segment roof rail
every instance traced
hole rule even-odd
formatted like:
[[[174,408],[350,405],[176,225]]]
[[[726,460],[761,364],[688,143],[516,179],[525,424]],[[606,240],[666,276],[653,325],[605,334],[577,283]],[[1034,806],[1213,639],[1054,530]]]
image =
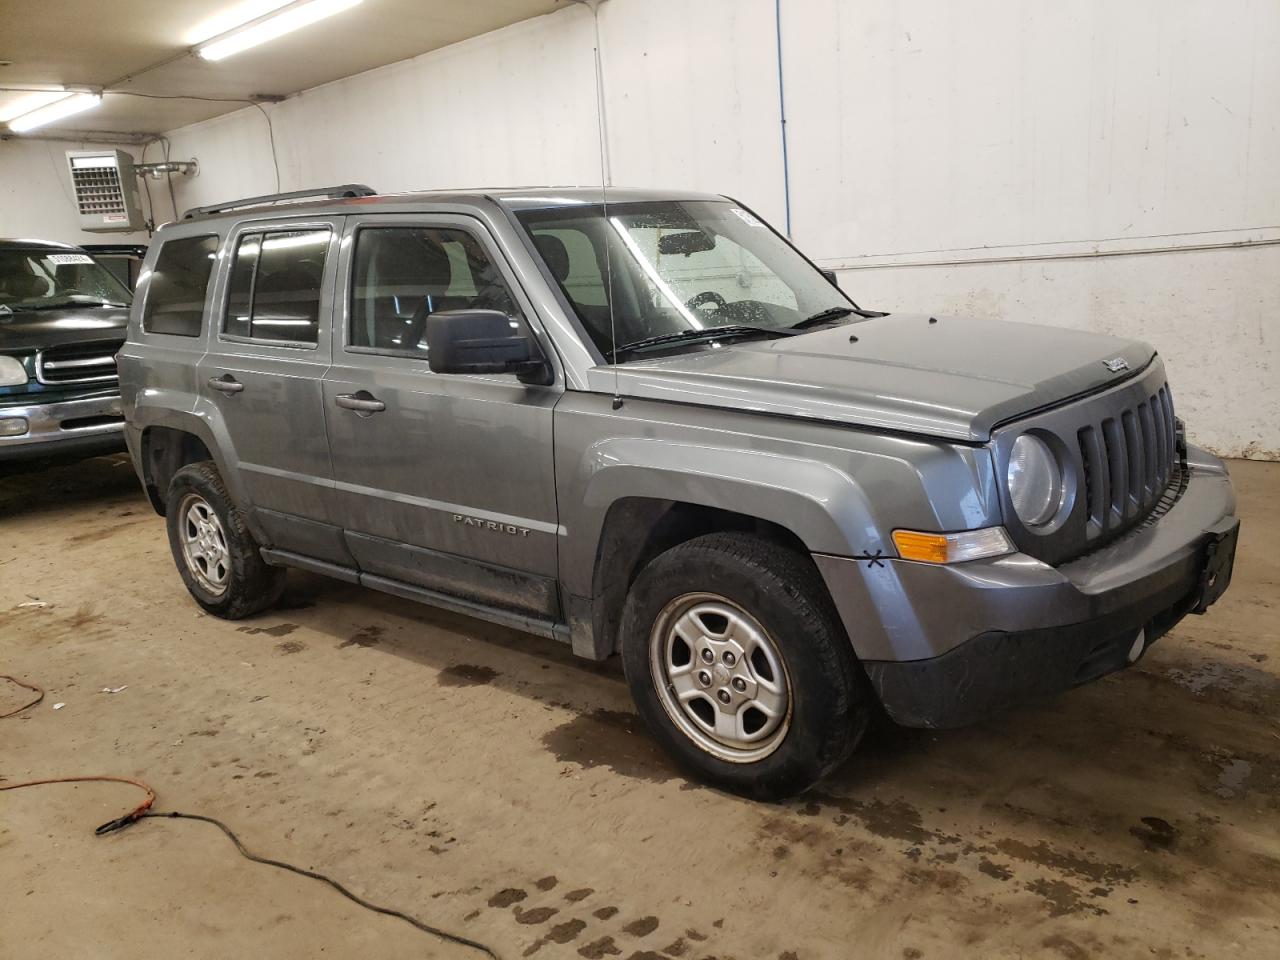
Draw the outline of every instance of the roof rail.
[[[378,192],[365,184],[343,184],[338,186],[320,187],[311,189],[257,196],[228,202],[193,208],[183,214],[183,220],[220,213],[243,208],[283,202],[317,199],[335,199],[374,196]]]

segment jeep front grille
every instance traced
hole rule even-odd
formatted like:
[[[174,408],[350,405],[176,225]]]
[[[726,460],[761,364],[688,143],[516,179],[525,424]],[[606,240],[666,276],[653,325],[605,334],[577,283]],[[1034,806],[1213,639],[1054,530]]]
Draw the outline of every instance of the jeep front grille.
[[[118,379],[114,354],[119,344],[88,343],[47,348],[36,355],[36,377],[39,382],[48,385],[65,385],[114,382]]]
[[[1018,550],[1053,566],[1071,561],[1108,544],[1162,511],[1166,492],[1180,493],[1180,440],[1162,360],[1157,356],[1142,370],[1110,388],[999,426],[991,434],[1005,527]],[[1031,528],[1021,523],[1011,504],[1006,483],[1010,454],[1015,440],[1028,431],[1048,440],[1063,466],[1064,498],[1062,513],[1044,528]]]
[[[1162,496],[1177,466],[1177,438],[1171,396],[1166,385],[1162,385],[1148,399],[1079,429],[1077,436],[1080,451],[1087,516],[1086,534],[1090,540],[1124,528],[1146,515]]]

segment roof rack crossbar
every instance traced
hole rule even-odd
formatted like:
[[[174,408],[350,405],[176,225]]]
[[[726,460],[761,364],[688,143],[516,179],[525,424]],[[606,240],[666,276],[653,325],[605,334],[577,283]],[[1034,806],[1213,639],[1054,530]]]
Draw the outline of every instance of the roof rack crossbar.
[[[374,196],[378,192],[365,184],[343,184],[338,186],[321,187],[303,190],[256,196],[228,202],[193,208],[183,214],[183,220],[255,206],[284,202],[314,199],[335,199]]]

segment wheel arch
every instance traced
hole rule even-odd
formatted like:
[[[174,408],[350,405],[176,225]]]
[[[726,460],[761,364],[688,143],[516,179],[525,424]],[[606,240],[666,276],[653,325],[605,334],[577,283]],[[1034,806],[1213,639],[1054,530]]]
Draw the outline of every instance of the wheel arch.
[[[709,532],[746,531],[783,544],[808,559],[815,551],[843,555],[882,547],[863,494],[855,479],[827,463],[739,450],[713,449],[637,439],[610,442],[608,450],[593,449],[595,464],[581,497],[582,506],[568,529],[573,532],[562,555],[562,579],[575,652],[600,660],[616,652],[622,605],[632,581],[648,561],[672,546]],[[847,530],[859,530],[871,537],[867,545],[851,544]]]
[[[680,544],[709,533],[734,531],[751,533],[784,546],[807,558],[809,553],[803,541],[788,527],[767,519],[715,506],[679,500],[667,500],[645,497],[624,497],[614,502],[605,517],[598,541],[591,588],[591,630],[605,656],[617,652],[617,639],[623,604],[630,586],[647,563],[660,554]]]
[[[136,467],[151,504],[158,514],[164,515],[168,486],[174,474],[185,465],[208,459],[214,463],[230,496],[240,505],[244,505],[239,479],[228,467],[223,446],[210,423],[200,417],[176,411],[152,411],[153,415],[144,423],[137,423],[138,447]]]

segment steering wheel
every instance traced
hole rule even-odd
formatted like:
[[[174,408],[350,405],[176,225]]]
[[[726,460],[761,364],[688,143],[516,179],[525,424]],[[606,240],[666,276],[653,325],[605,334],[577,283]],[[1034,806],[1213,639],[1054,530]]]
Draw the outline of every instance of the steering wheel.
[[[686,301],[686,306],[690,309],[697,309],[707,304],[714,304],[717,310],[724,309],[727,305],[725,298],[715,291],[703,291]]]

